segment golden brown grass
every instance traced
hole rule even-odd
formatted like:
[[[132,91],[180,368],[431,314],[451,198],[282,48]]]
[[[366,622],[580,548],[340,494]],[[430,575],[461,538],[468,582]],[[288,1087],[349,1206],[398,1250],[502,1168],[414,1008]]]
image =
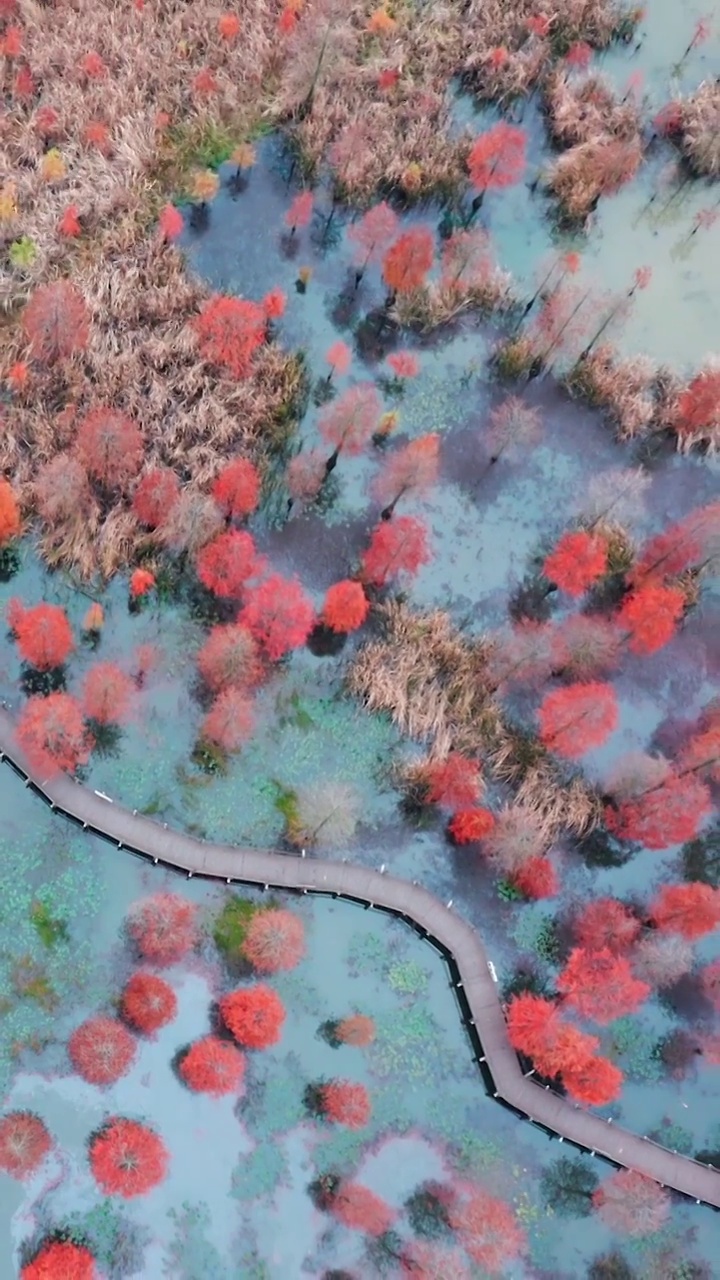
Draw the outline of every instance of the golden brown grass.
[[[492,689],[487,668],[490,640],[462,637],[444,611],[414,612],[404,603],[391,601],[379,607],[377,615],[384,631],[381,638],[369,641],[352,661],[347,676],[348,687],[370,710],[388,712],[403,733],[428,747],[427,758],[401,767],[397,779],[410,794],[419,794],[427,761],[445,757],[453,749],[482,759],[496,780],[510,784],[523,804],[532,807],[549,833],[554,835],[564,828],[581,835],[599,822],[601,807],[598,797],[581,777],[566,778],[538,740],[508,725]]]
[[[677,100],[678,126],[671,136],[677,137],[680,147],[689,167],[694,174],[714,178],[720,177],[720,81],[707,80],[701,83],[697,90],[686,98]]]

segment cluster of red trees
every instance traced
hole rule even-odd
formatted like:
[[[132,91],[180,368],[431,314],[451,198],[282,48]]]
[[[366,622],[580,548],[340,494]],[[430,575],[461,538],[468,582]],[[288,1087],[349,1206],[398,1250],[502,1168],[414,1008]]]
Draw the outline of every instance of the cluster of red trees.
[[[97,1273],[94,1258],[86,1247],[63,1240],[45,1242],[33,1259],[22,1268],[21,1280],[96,1280]]]
[[[599,1044],[598,1039],[563,1021],[559,1006],[553,1001],[528,992],[512,998],[507,1011],[508,1036],[513,1047],[531,1058],[538,1071],[549,1078],[559,1076],[568,1094],[583,1105],[605,1105],[619,1096],[623,1079],[622,1073],[612,1062],[595,1054]]]

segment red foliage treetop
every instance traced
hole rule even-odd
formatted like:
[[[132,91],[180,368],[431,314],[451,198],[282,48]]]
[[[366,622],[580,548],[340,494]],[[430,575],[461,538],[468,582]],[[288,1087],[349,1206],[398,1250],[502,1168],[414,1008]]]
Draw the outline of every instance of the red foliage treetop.
[[[133,1120],[114,1117],[91,1139],[89,1152],[91,1169],[97,1183],[107,1195],[117,1195],[127,1198],[145,1194],[163,1180],[167,1172],[168,1152],[159,1136],[151,1129]]]
[[[559,885],[557,873],[553,864],[547,856],[535,856],[530,858],[511,875],[511,881],[514,887],[518,890],[527,898],[533,900],[539,900],[552,897],[558,893]]]
[[[469,1185],[461,1188],[450,1206],[450,1223],[470,1257],[482,1268],[491,1272],[501,1272],[512,1259],[520,1256],[526,1250],[527,1242],[525,1232],[516,1219],[511,1207],[502,1200],[491,1195],[481,1187]]]
[[[397,232],[399,218],[386,202],[381,202],[368,209],[358,221],[353,223],[348,230],[348,238],[354,246],[354,260],[364,270],[369,263],[380,261]]]
[[[230,687],[220,692],[205,716],[200,727],[199,738],[203,742],[216,744],[223,751],[231,753],[239,750],[252,735],[255,725],[253,704],[242,689]]]
[[[86,1020],[73,1031],[68,1042],[68,1053],[74,1069],[88,1082],[99,1086],[113,1084],[130,1069],[136,1054],[136,1041],[118,1019],[102,1016],[96,1016]]]
[[[219,507],[227,517],[238,519],[250,515],[257,507],[260,495],[260,478],[256,468],[247,458],[237,458],[225,465],[216,478],[212,488],[212,496]]]
[[[467,162],[472,187],[479,192],[495,189],[501,189],[514,184],[520,180],[525,167],[526,131],[504,122],[500,122],[477,138],[470,151]]]
[[[220,1014],[225,1025],[239,1044],[245,1048],[262,1050],[278,1042],[286,1014],[282,1001],[275,991],[265,984],[257,984],[250,987],[242,988],[224,995],[219,1002]]]
[[[621,1169],[599,1184],[592,1197],[593,1207],[606,1225],[613,1231],[632,1236],[642,1236],[657,1231],[669,1217],[671,1204],[669,1192],[657,1182],[634,1170]]]
[[[272,909],[257,912],[249,923],[241,949],[246,959],[261,973],[271,973],[294,968],[305,955],[304,927],[301,918],[286,909]]]
[[[33,356],[43,364],[50,365],[61,359],[66,359],[76,351],[84,349],[89,339],[89,314],[84,299],[78,290],[66,280],[61,279],[50,284],[39,286],[32,294],[22,313],[22,326]]]
[[[621,1093],[624,1076],[621,1070],[609,1060],[602,1057],[590,1057],[586,1063],[577,1067],[566,1067],[562,1073],[562,1082],[568,1095],[575,1101],[585,1106],[604,1106],[618,1099]]]
[[[274,573],[260,584],[247,591],[245,605],[238,618],[238,622],[249,629],[262,650],[271,661],[276,661],[292,649],[304,644],[314,625],[315,613],[313,605],[303,590],[299,580],[286,578]]]
[[[332,585],[327,591],[321,616],[322,624],[339,634],[346,634],[359,628],[366,620],[369,610],[369,603],[362,586],[359,582],[350,579],[346,579]]]
[[[368,445],[380,421],[382,406],[375,384],[370,382],[362,382],[349,387],[334,401],[323,410],[318,421],[318,427],[323,440],[335,450],[337,454],[344,453],[352,456],[359,455]]]
[[[234,1045],[215,1036],[210,1035],[192,1044],[180,1063],[179,1070],[183,1080],[190,1089],[217,1097],[237,1092],[242,1082],[245,1069],[245,1057]]]
[[[212,627],[204,644],[197,656],[197,663],[200,673],[211,691],[218,693],[230,688],[249,689],[257,682],[260,674],[260,667],[255,640],[247,627],[236,624],[219,624]]]
[[[333,1080],[320,1087],[319,1093],[322,1110],[328,1120],[352,1129],[359,1129],[367,1126],[372,1112],[368,1092],[364,1085],[345,1080]]]
[[[427,783],[426,802],[439,804],[451,808],[472,805],[479,799],[482,791],[481,771],[478,762],[470,759],[458,751],[451,751],[445,759],[432,761],[425,770],[425,779]]]
[[[78,766],[88,761],[94,740],[86,729],[80,706],[72,696],[61,692],[54,692],[46,697],[36,696],[29,698],[17,722],[16,731],[17,740],[31,765],[48,778],[60,771],[72,774]]]
[[[543,572],[549,580],[572,597],[579,597],[604,574],[607,568],[607,544],[605,538],[583,531],[565,533],[544,561]]]
[[[675,419],[673,425],[681,443],[692,443],[694,438],[713,428],[717,431],[720,427],[720,369],[706,369],[697,374],[681,394],[677,403]]]
[[[267,317],[262,306],[250,300],[222,295],[215,295],[207,301],[195,322],[203,359],[226,370],[233,377],[239,380],[247,377],[250,372],[253,355],[265,341],[267,330]]]
[[[343,1181],[334,1193],[330,1206],[332,1214],[344,1225],[373,1237],[384,1235],[391,1227],[396,1215],[392,1208],[383,1200],[361,1184]]]
[[[507,1015],[508,1036],[512,1047],[532,1058],[540,1058],[556,1035],[560,1022],[559,1010],[554,1002],[529,992],[525,992],[513,997],[508,1006]]]
[[[23,660],[38,671],[49,671],[64,665],[75,646],[67,615],[61,607],[43,603],[26,609],[20,602],[14,599],[8,605],[8,620]]]
[[[367,584],[382,587],[402,574],[413,576],[430,558],[425,525],[418,519],[408,516],[401,516],[389,521],[383,522],[374,529],[369,546],[361,556],[362,578]]]
[[[438,433],[429,433],[409,442],[391,454],[373,484],[373,493],[377,500],[384,504],[383,519],[390,518],[397,503],[403,496],[425,491],[435,483],[438,471],[440,439]]]
[[[677,622],[683,615],[687,602],[684,592],[676,587],[647,583],[633,591],[626,597],[616,616],[617,622],[629,635],[628,647],[632,652],[639,655],[648,655],[656,652],[666,644],[675,633]]]
[[[4,478],[0,477],[0,547],[19,534],[21,525],[19,509],[15,495],[10,485]]]
[[[373,1019],[366,1015],[358,1014],[353,1014],[339,1021],[334,1028],[334,1036],[339,1042],[359,1047],[365,1047],[373,1042],[375,1038],[375,1025]]]
[[[394,293],[403,293],[410,292],[422,286],[434,260],[434,239],[431,231],[426,228],[418,227],[401,234],[387,251],[383,260],[383,278],[388,288]]]
[[[160,966],[170,965],[178,961],[194,946],[197,939],[196,906],[175,893],[161,892],[141,900],[132,906],[127,916],[127,928],[141,955],[147,960]]]
[[[571,684],[548,693],[541,704],[539,711],[539,735],[544,745],[550,750],[564,757],[574,759],[595,747],[600,746],[618,725],[618,705],[613,687],[607,683],[589,682]]]
[[[122,1016],[135,1030],[144,1034],[151,1034],[172,1021],[177,1014],[177,999],[170,985],[156,975],[142,971],[136,971],[126,984],[122,994],[120,1008]]]
[[[400,1263],[402,1280],[437,1280],[438,1276],[445,1280],[473,1280],[467,1263],[457,1249],[443,1245],[431,1240],[413,1239],[403,1250]]]
[[[663,849],[693,838],[713,807],[709,789],[701,779],[690,774],[680,775],[670,772],[662,782],[633,797],[624,800],[615,807],[607,806],[604,813],[605,825],[622,839],[636,841],[649,849]]]
[[[294,231],[298,227],[302,228],[308,224],[312,215],[313,203],[313,197],[311,191],[303,191],[294,197],[285,215],[285,223]]]
[[[667,932],[679,934],[686,939],[693,940],[715,930],[720,924],[720,890],[701,881],[675,885],[663,885],[650,905],[649,914],[657,928]]]
[[[43,1245],[33,1260],[22,1267],[21,1280],[97,1280],[98,1274],[93,1257],[89,1250],[70,1241],[53,1241]]]
[[[495,817],[490,810],[480,807],[463,807],[454,813],[448,825],[448,832],[455,843],[460,845],[477,842],[485,838],[493,829],[495,825]]]
[[[329,347],[325,355],[325,360],[329,364],[331,372],[327,378],[331,378],[333,374],[343,375],[348,371],[351,362],[352,354],[349,347],[339,339]]]
[[[89,669],[84,678],[82,704],[86,716],[99,724],[122,723],[128,719],[135,689],[134,681],[114,662],[99,662]]]
[[[143,454],[143,439],[137,424],[123,412],[102,405],[88,412],[79,423],[76,440],[76,449],[89,474],[111,489],[120,486],[136,475],[141,466]]]
[[[558,990],[565,994],[567,1002],[583,1016],[605,1024],[633,1012],[651,994],[649,985],[635,978],[628,960],[624,956],[615,955],[607,948],[592,950],[574,947],[557,981]]]
[[[133,510],[138,520],[149,528],[153,529],[164,523],[178,499],[180,490],[180,483],[175,473],[169,467],[154,467],[145,473],[140,479],[133,495],[132,504]]]
[[[196,568],[199,579],[212,593],[221,598],[236,599],[242,596],[249,580],[258,577],[265,567],[265,560],[258,555],[252,536],[244,530],[228,529],[206,544],[199,552],[196,559]]]
[[[641,921],[621,902],[612,898],[598,898],[586,904],[573,922],[573,934],[579,946],[588,949],[608,949],[615,954],[621,954],[629,950],[638,937],[641,929]]]
[[[627,576],[630,583],[636,588],[650,581],[661,585],[665,578],[674,576],[695,565],[699,566],[713,558],[720,533],[720,501],[715,501],[693,511],[647,542]]]
[[[13,1177],[21,1179],[33,1173],[42,1162],[52,1145],[51,1137],[44,1123],[39,1117],[28,1111],[13,1111],[5,1114],[0,1120],[0,1168]]]

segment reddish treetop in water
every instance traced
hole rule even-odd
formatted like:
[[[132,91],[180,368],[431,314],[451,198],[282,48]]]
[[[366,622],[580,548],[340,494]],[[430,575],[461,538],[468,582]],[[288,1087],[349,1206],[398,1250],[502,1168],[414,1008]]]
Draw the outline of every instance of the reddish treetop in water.
[[[86,673],[83,684],[83,708],[86,716],[100,724],[121,723],[128,718],[135,687],[133,680],[114,662],[101,662],[96,664]]]
[[[230,462],[220,471],[213,484],[212,495],[216,503],[226,516],[233,518],[244,518],[253,512],[258,505],[260,494],[260,477],[254,464],[245,458],[237,458]]]
[[[145,1034],[151,1034],[173,1020],[177,1011],[177,999],[170,985],[156,975],[141,970],[132,975],[123,990],[120,1007],[123,1018],[136,1030]]]
[[[244,379],[250,372],[253,355],[266,340],[267,320],[263,307],[250,300],[216,294],[204,306],[195,323],[203,359],[225,369],[235,379]]]
[[[301,918],[286,909],[271,909],[255,913],[249,924],[241,948],[244,957],[261,973],[270,973],[294,968],[305,955],[304,929]]]
[[[95,1180],[107,1195],[117,1195],[127,1198],[145,1194],[163,1180],[167,1172],[168,1152],[159,1136],[151,1129],[135,1121],[122,1118],[111,1118],[90,1141],[90,1164]]]
[[[24,309],[21,317],[24,333],[31,347],[31,354],[42,363],[49,365],[66,358],[86,346],[89,338],[89,314],[83,298],[77,289],[66,280],[62,279],[35,289]]]
[[[565,994],[568,1003],[583,1016],[602,1023],[607,1023],[634,1012],[650,994],[650,986],[634,977],[629,961],[623,956],[615,955],[607,948],[592,950],[574,948],[557,980],[558,990]]]
[[[652,785],[644,792],[621,802],[616,807],[606,806],[604,813],[605,826],[622,839],[636,841],[649,849],[663,849],[692,839],[713,809],[712,799],[708,788],[701,779],[690,774],[682,776],[671,773],[660,784]]]
[[[83,417],[78,426],[75,449],[90,474],[109,488],[121,486],[136,475],[141,466],[144,448],[142,435],[136,423],[125,413],[107,406],[101,406],[92,410]]]
[[[622,1071],[611,1061],[602,1057],[591,1057],[583,1065],[576,1067],[566,1067],[562,1073],[562,1082],[569,1097],[585,1106],[603,1106],[617,1100],[620,1096],[624,1079]]]
[[[573,934],[580,947],[600,949],[607,948],[615,954],[621,954],[630,949],[641,931],[641,921],[621,902],[612,898],[598,898],[586,904],[582,909],[573,922]]]
[[[256,984],[226,994],[220,999],[219,1008],[223,1022],[238,1043],[246,1049],[265,1049],[279,1041],[286,1014],[282,1001],[275,991],[265,984]]]
[[[453,840],[459,845],[476,842],[481,840],[492,831],[495,825],[495,817],[490,810],[480,807],[468,807],[460,809],[454,813],[448,825],[448,830]]]
[[[0,546],[17,536],[21,526],[19,509],[15,495],[10,485],[4,478],[0,477]]]
[[[335,1025],[334,1032],[335,1038],[343,1043],[358,1047],[365,1047],[375,1040],[375,1025],[373,1019],[365,1015],[359,1014],[353,1014],[341,1020]]]
[[[552,553],[546,557],[543,567],[544,574],[553,583],[572,597],[579,597],[600,577],[605,573],[607,566],[607,544],[604,538],[583,531],[565,533],[557,543]]]
[[[64,665],[74,647],[72,632],[65,612],[61,607],[43,603],[26,609],[19,600],[13,599],[8,606],[8,621],[23,660],[38,671],[48,671]]]
[[[33,1260],[22,1267],[21,1280],[99,1280],[93,1256],[84,1246],[80,1246],[68,1241],[54,1241],[43,1245]]]
[[[510,1261],[524,1253],[527,1246],[525,1232],[517,1221],[511,1207],[502,1200],[491,1195],[482,1188],[468,1184],[460,1188],[450,1207],[450,1223],[470,1257],[483,1268],[492,1272],[501,1272]]]
[[[286,578],[274,573],[263,582],[247,591],[245,605],[238,618],[238,622],[249,629],[260,647],[271,661],[276,661],[292,649],[304,644],[314,625],[315,613],[313,605],[303,590],[299,580]]]
[[[295,196],[285,216],[285,223],[294,231],[297,227],[302,228],[308,224],[312,215],[313,205],[313,199],[312,192],[308,190],[302,192]]]
[[[435,760],[428,764],[423,773],[427,784],[427,802],[440,804],[452,808],[474,804],[481,794],[482,786],[480,767],[477,762],[456,751],[451,751],[444,760]]]
[[[71,1035],[68,1044],[68,1053],[74,1069],[88,1082],[99,1086],[112,1084],[128,1072],[136,1054],[136,1042],[125,1027],[117,1019],[104,1016],[95,1016],[80,1024]]]
[[[431,230],[419,227],[401,234],[388,250],[383,261],[383,279],[390,290],[397,293],[409,292],[422,286],[434,260],[434,240]]]
[[[13,1177],[20,1179],[30,1175],[42,1162],[52,1145],[51,1137],[44,1123],[39,1117],[28,1111],[15,1111],[7,1113],[0,1118],[0,1168]]]
[[[456,1249],[430,1240],[415,1239],[404,1247],[400,1263],[402,1280],[436,1280],[440,1277],[444,1280],[473,1280],[467,1263]]]
[[[369,611],[369,603],[361,584],[351,579],[346,579],[332,585],[327,591],[321,616],[322,623],[336,633],[345,634],[355,630],[363,624]]]
[[[236,688],[228,688],[219,693],[202,721],[199,736],[202,741],[213,743],[223,750],[231,753],[237,751],[252,735],[255,725],[254,711],[252,702],[243,690]]]
[[[230,688],[249,689],[256,683],[260,675],[260,665],[255,641],[247,627],[236,624],[219,624],[212,627],[204,644],[197,656],[197,664],[201,675],[210,689],[216,693]]]
[[[574,759],[595,747],[600,746],[618,725],[618,705],[613,687],[607,683],[591,682],[571,684],[548,693],[542,701],[538,714],[540,739],[548,749],[564,757]]]
[[[61,771],[72,774],[78,766],[87,762],[94,742],[86,728],[79,703],[70,695],[55,691],[46,697],[36,696],[29,698],[22,711],[16,726],[16,738],[31,765],[48,778]]]
[[[720,923],[720,890],[700,881],[674,885],[663,885],[649,906],[649,915],[657,928],[670,933],[677,933],[687,939],[694,940],[716,929]]]
[[[366,1088],[362,1084],[344,1080],[333,1080],[321,1086],[319,1091],[320,1101],[323,1113],[328,1120],[352,1129],[364,1128],[368,1124],[371,1113],[370,1099]]]
[[[245,1067],[245,1057],[234,1045],[215,1036],[210,1035],[194,1043],[182,1059],[179,1068],[180,1073],[187,1086],[197,1092],[203,1092],[218,1096],[236,1092],[242,1083]]]
[[[533,1058],[541,1055],[560,1024],[560,1017],[558,1007],[554,1002],[529,992],[525,992],[513,997],[508,1005],[507,1016],[508,1037],[513,1048]]]
[[[265,562],[257,553],[253,537],[247,532],[230,528],[216,537],[199,551],[196,561],[197,574],[201,582],[218,597],[232,599],[241,597],[249,580],[262,572]]]
[[[643,1236],[657,1231],[668,1218],[671,1206],[670,1195],[659,1183],[634,1170],[621,1169],[603,1181],[593,1194],[592,1199],[593,1206],[604,1223],[613,1231],[632,1236]]]
[[[390,1228],[396,1217],[395,1211],[383,1200],[361,1184],[347,1181],[340,1184],[332,1198],[330,1209],[334,1217],[344,1225],[373,1237],[384,1235]]]
[[[127,928],[140,953],[146,960],[161,966],[173,964],[183,957],[197,942],[196,905],[175,894],[161,892],[139,901],[131,907],[127,917]]]
[[[180,484],[177,476],[169,467],[153,467],[141,477],[135,490],[132,501],[133,510],[139,521],[151,529],[163,524],[177,501],[180,490]]]
[[[407,495],[423,492],[432,486],[437,480],[440,439],[438,433],[429,433],[413,440],[391,453],[373,483],[373,494],[378,501],[386,505],[383,515],[386,519],[391,514],[400,498]]]
[[[678,620],[683,616],[687,602],[684,592],[680,588],[648,583],[630,593],[625,599],[616,616],[617,624],[629,633],[628,647],[634,654],[647,655],[655,653],[667,643],[675,633]]]
[[[690,440],[696,435],[700,435],[714,428],[716,433],[720,430],[720,369],[707,369],[696,375],[679,397],[673,426],[681,441]]]
[[[525,152],[527,137],[525,130],[500,122],[477,138],[468,155],[467,166],[473,188],[480,192],[508,187],[519,181],[525,168],[526,157]]]
[[[519,868],[511,874],[511,883],[527,898],[533,900],[539,900],[555,896],[559,889],[558,877],[554,866],[548,857],[536,856],[530,858]]]
[[[343,375],[349,369],[351,361],[351,352],[348,346],[343,342],[339,340],[330,346],[325,355],[325,359],[331,369],[331,374],[336,374]]]
[[[365,214],[348,228],[348,238],[354,246],[354,261],[363,268],[371,262],[377,262],[381,260],[386,250],[396,233],[399,224],[397,215],[386,202],[381,202],[367,210]]]
[[[368,548],[361,555],[362,576],[364,581],[373,586],[383,586],[403,574],[413,577],[422,565],[430,560],[425,524],[412,516],[400,516],[388,521],[384,521],[374,529]]]
[[[349,387],[321,412],[318,422],[318,427],[323,440],[338,452],[353,456],[358,455],[366,448],[378,426],[381,417],[382,405],[374,383],[362,382]]]

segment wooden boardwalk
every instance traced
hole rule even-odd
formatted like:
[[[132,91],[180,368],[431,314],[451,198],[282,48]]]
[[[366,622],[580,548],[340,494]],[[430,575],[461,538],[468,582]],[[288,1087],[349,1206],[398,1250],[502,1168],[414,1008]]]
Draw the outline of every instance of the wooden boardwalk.
[[[560,1138],[622,1166],[637,1170],[698,1201],[720,1208],[720,1173],[588,1112],[524,1076],[509,1041],[495,977],[479,934],[466,922],[424,888],[362,866],[294,856],[275,851],[213,844],[181,833],[120,805],[64,775],[45,780],[29,765],[15,741],[14,722],[7,710],[0,706],[0,759],[5,760],[52,808],[94,834],[155,863],[201,877],[295,891],[319,893],[357,901],[401,917],[436,945],[448,962],[461,1009],[480,1065],[494,1097]]]

